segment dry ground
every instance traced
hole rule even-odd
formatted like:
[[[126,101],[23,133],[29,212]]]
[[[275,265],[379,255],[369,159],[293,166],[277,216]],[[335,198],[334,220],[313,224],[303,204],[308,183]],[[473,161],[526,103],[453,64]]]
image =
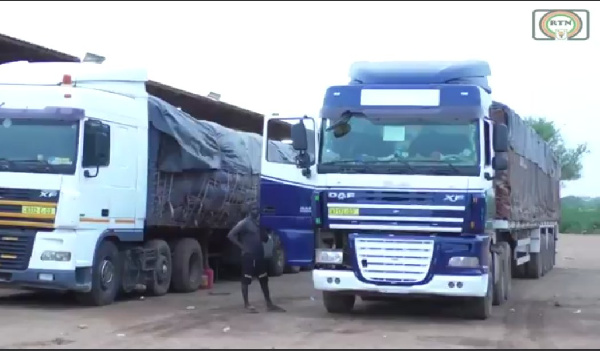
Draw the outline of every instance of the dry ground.
[[[600,236],[560,235],[558,266],[540,281],[522,280],[514,281],[512,299],[506,306],[495,308],[493,318],[483,322],[470,321],[459,318],[460,305],[444,303],[359,303],[355,314],[347,316],[332,316],[325,312],[318,293],[313,290],[309,272],[271,279],[275,301],[288,311],[284,314],[261,313],[254,315],[246,314],[241,311],[238,283],[228,282],[218,283],[213,290],[184,295],[174,294],[159,298],[138,297],[103,308],[81,308],[63,296],[3,291],[0,300],[0,348],[339,348],[596,348],[600,347]],[[263,311],[258,284],[251,286],[258,307]]]

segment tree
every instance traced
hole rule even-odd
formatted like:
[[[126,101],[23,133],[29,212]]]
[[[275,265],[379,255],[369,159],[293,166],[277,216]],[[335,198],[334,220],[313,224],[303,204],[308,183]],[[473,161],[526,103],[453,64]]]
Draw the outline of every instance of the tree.
[[[527,117],[524,121],[536,131],[550,146],[556,155],[561,166],[561,180],[567,181],[580,179],[583,166],[582,163],[583,156],[589,152],[588,148],[586,143],[579,144],[573,148],[567,148],[562,137],[560,130],[553,121],[549,121],[542,117]]]

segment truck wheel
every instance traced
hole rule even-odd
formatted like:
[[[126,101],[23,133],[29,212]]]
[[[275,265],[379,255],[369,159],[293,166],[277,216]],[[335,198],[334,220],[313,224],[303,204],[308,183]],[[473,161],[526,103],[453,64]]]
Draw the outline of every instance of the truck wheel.
[[[302,269],[298,266],[287,266],[286,264],[285,273],[296,274],[300,272],[301,270]]]
[[[301,271],[312,271],[314,269],[314,265],[313,264],[309,264],[311,265],[305,266],[300,268]]]
[[[504,298],[507,302],[510,298],[512,287],[512,263],[513,259],[512,250],[508,242],[503,242],[499,244],[503,247],[504,253],[504,281],[505,285],[504,292]]]
[[[469,303],[469,305],[467,308],[467,313],[470,318],[480,320],[484,320],[490,317],[492,312],[493,288],[494,287],[493,280],[493,274],[488,274],[488,285],[487,292],[486,296],[473,298]]]
[[[499,245],[500,251],[498,254],[492,254],[493,260],[493,269],[489,271],[491,275],[495,275],[496,270],[498,270],[498,277],[497,281],[493,282],[493,301],[493,305],[498,306],[503,304],[505,300],[505,289],[506,285],[505,278],[506,275],[505,270],[505,264],[504,259],[505,257],[504,248]],[[491,279],[493,281],[496,279]]]
[[[108,305],[114,302],[121,285],[122,264],[119,251],[116,245],[110,241],[103,241],[99,246],[96,252],[92,269],[92,286],[90,292],[76,294],[76,298],[83,304],[93,306],[101,306]]]
[[[552,239],[551,251],[550,254],[552,259],[551,260],[551,264],[553,268],[556,264],[556,243],[557,243],[555,235],[556,235],[555,233]]]
[[[544,273],[543,272],[543,262],[544,251],[545,251],[544,247],[540,244],[540,253],[530,253],[530,260],[525,264],[525,268],[528,278],[534,279],[538,279],[542,277]],[[543,236],[539,239],[542,240]]]
[[[202,282],[203,268],[203,260],[202,249],[198,241],[191,238],[183,238],[175,242],[173,253],[173,267],[171,287],[174,292],[186,293],[196,291],[200,286]]]
[[[171,283],[172,271],[172,261],[170,247],[164,240],[150,240],[143,246],[148,250],[155,250],[157,255],[154,270],[152,273],[152,279],[146,284],[147,290],[147,294],[153,296],[160,296],[165,295],[168,291]]]
[[[550,251],[549,242],[546,244],[549,246],[544,246],[542,259],[543,259],[543,275],[544,275],[550,271]],[[549,240],[549,236],[550,235],[546,234],[546,240]]]
[[[268,270],[269,276],[276,277],[283,275],[285,268],[285,253],[283,247],[280,240],[278,235],[273,234],[273,243],[274,251],[272,256],[269,261],[269,265]]]
[[[343,294],[331,292],[323,291],[323,299],[324,305],[326,309],[329,313],[336,314],[348,313],[352,311],[354,307],[356,299],[355,295]]]

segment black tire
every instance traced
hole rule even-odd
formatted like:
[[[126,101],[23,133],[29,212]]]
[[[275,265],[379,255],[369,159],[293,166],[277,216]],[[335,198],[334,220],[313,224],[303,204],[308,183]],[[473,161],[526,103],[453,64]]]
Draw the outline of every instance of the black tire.
[[[546,233],[547,246],[544,246],[543,253],[543,263],[544,261],[543,268],[543,275],[547,274],[551,269],[550,258],[551,260],[550,251],[551,248],[550,243],[550,235]]]
[[[530,259],[525,265],[525,269],[527,277],[531,279],[537,279],[541,278],[544,274],[543,269],[543,257],[544,249],[540,243],[540,253],[530,253]],[[543,236],[541,236],[539,241],[541,241]]]
[[[307,266],[301,267],[301,271],[312,271],[314,268],[314,264],[313,266],[312,264]]]
[[[288,266],[286,265],[285,269],[285,273],[291,274],[295,274],[300,273],[301,269],[299,266]]]
[[[498,279],[494,282],[495,279],[492,279],[493,283],[493,291],[492,302],[494,306],[498,306],[502,305],[505,301],[505,292],[506,284],[505,279],[506,273],[504,272],[505,268],[505,257],[504,248],[499,246],[500,252],[497,254],[492,254],[493,260],[493,269],[489,272],[495,274],[496,270],[498,270]]]
[[[146,283],[146,293],[151,296],[162,296],[168,293],[170,287],[172,275],[172,261],[170,248],[166,241],[162,240],[150,240],[144,244],[145,249],[156,250],[157,256],[154,270],[152,273],[152,278]]]
[[[546,273],[550,272],[554,267],[556,249],[555,248],[555,234],[553,233],[551,234],[547,234],[548,236],[548,247],[547,251],[545,255],[547,264]]]
[[[553,268],[556,264],[556,244],[557,242],[556,237],[556,233],[554,233],[552,238],[551,259],[551,264]]]
[[[273,234],[272,238],[273,240],[273,245],[274,251],[272,256],[269,260],[268,272],[269,276],[273,277],[277,277],[283,275],[286,267],[285,262],[286,262],[284,250],[278,235]]]
[[[490,317],[492,313],[493,287],[494,287],[492,274],[488,274],[488,287],[486,296],[473,298],[468,302],[467,311],[467,316],[471,319],[484,320]]]
[[[512,263],[511,261],[512,278],[524,278],[527,276],[526,271],[525,264],[517,265],[517,261],[513,258]]]
[[[122,264],[121,258],[117,245],[110,241],[103,241],[99,246],[96,252],[92,268],[92,286],[90,292],[82,293],[76,293],[76,297],[79,302],[85,305],[92,306],[102,306],[112,304],[116,298],[121,286]]]
[[[187,293],[195,291],[201,286],[204,267],[202,249],[198,241],[191,238],[183,238],[176,241],[174,245],[172,261],[173,267],[171,286],[172,291],[182,293]]]
[[[499,243],[503,247],[504,253],[504,265],[505,269],[504,274],[504,280],[505,284],[504,293],[504,298],[507,302],[510,297],[512,289],[512,264],[513,258],[512,249],[509,243],[505,242]]]
[[[323,291],[323,302],[326,309],[328,313],[336,314],[340,314],[349,313],[353,310],[355,303],[356,299],[355,295],[344,294],[331,292]]]

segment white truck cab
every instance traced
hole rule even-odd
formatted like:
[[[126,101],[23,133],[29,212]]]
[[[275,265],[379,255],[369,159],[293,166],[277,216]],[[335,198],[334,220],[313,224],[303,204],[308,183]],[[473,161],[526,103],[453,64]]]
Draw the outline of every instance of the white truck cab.
[[[145,84],[147,77],[145,70],[116,68],[90,63],[32,63],[17,62],[0,66],[0,282],[18,286],[61,289],[90,292],[94,283],[101,286],[116,278],[114,250],[103,248],[103,258],[96,254],[105,240],[124,243],[143,241],[143,231],[146,212],[147,160],[148,111]],[[96,273],[91,269],[98,260]]]

